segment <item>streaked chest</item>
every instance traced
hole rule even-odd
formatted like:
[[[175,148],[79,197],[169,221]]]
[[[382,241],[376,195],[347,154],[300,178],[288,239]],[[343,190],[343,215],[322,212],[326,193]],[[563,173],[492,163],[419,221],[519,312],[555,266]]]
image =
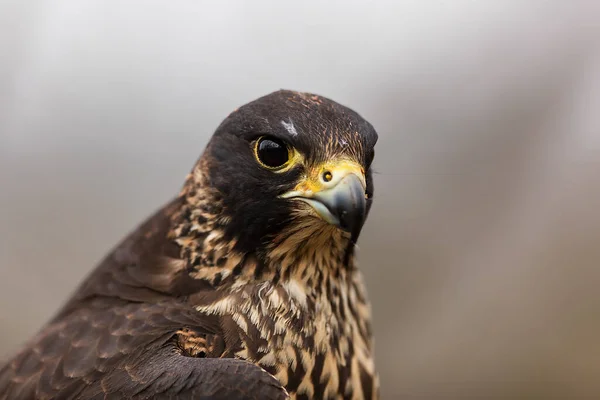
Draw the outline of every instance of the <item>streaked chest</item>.
[[[372,340],[370,326],[370,313],[360,276],[356,275],[326,281],[316,289],[299,280],[292,279],[275,284],[268,282],[244,287],[228,296],[212,303],[197,308],[201,312],[224,315],[226,330],[236,331],[234,355],[258,364],[279,379],[293,398],[354,399],[367,399],[376,397],[378,386],[372,353]]]

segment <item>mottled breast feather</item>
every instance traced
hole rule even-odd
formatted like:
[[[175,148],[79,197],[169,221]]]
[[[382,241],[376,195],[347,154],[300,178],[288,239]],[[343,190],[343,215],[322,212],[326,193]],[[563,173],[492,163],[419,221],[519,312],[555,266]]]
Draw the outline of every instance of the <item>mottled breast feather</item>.
[[[187,203],[174,218],[174,228],[171,234],[181,247],[181,257],[186,260],[191,276],[213,286],[219,295],[200,293],[190,296],[190,301],[201,314],[220,316],[229,335],[227,347],[231,348],[234,356],[257,364],[276,377],[286,388],[294,398],[332,398],[363,399],[376,398],[379,386],[374,366],[370,311],[361,274],[354,266],[354,257],[345,262],[348,240],[340,231],[328,225],[308,221],[278,235],[266,252],[262,261],[255,255],[239,254],[234,251],[235,243],[227,240],[218,220],[219,207],[210,200],[211,194],[198,189],[204,186],[202,172],[196,171],[189,179],[198,179],[191,193],[181,192]]]

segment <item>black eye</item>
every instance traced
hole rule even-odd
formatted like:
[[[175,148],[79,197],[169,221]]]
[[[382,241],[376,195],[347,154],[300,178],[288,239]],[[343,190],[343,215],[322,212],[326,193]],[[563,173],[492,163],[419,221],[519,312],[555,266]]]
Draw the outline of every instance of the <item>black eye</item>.
[[[290,157],[289,150],[285,143],[278,139],[270,137],[263,137],[258,140],[255,149],[257,160],[266,167],[272,169],[276,169],[284,166],[288,162]]]

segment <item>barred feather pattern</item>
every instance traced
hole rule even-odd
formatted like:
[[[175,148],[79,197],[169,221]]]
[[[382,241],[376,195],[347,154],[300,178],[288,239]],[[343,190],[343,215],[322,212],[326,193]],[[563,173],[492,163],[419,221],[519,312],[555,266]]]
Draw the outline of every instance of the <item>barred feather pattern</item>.
[[[228,222],[221,217],[223,211],[213,193],[209,190],[199,167],[190,175],[182,194],[186,204],[174,218],[172,237],[181,246],[181,256],[186,260],[190,275],[214,286],[216,293],[192,295],[189,300],[199,313],[221,317],[229,335],[225,345],[235,357],[256,363],[276,377],[287,390],[292,398],[357,399],[377,398],[379,384],[374,365],[370,312],[362,276],[354,266],[353,257],[347,265],[343,263],[348,243],[348,236],[318,219],[299,218],[292,227],[274,238],[262,260],[255,254],[239,254],[234,251],[235,241],[226,239],[221,228]]]

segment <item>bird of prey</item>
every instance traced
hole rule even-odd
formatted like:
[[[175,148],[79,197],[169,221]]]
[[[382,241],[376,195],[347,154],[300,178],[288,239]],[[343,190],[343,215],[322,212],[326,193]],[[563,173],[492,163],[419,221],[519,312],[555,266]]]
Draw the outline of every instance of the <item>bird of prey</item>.
[[[377,135],[372,125],[351,109],[319,95],[281,90],[255,100],[232,112],[218,127],[185,182],[179,195],[135,230],[104,259],[52,320],[0,369],[0,399],[377,399],[379,383],[374,364],[370,309],[362,277],[356,267],[354,248],[372,203],[373,189],[371,167]]]

